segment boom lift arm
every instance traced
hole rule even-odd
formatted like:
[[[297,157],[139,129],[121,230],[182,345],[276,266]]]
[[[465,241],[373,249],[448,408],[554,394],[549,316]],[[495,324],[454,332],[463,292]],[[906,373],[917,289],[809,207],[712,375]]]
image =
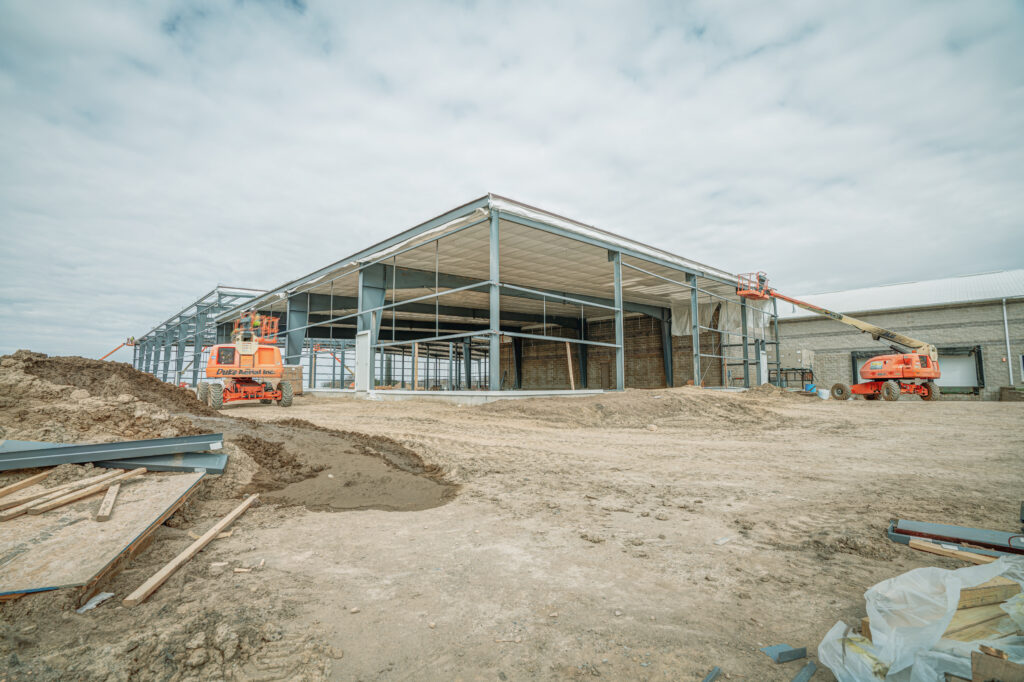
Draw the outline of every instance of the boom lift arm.
[[[740,297],[762,300],[773,298],[789,302],[801,308],[851,326],[871,335],[874,340],[883,339],[907,348],[911,352],[928,356],[933,361],[938,361],[938,354],[935,346],[893,331],[782,294],[767,286],[767,280],[763,272],[739,275],[737,293]],[[904,351],[894,348],[898,353]]]

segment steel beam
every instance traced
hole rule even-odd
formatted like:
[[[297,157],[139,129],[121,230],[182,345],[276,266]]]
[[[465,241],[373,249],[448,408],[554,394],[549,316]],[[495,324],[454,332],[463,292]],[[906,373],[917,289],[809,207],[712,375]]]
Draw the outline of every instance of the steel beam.
[[[672,347],[671,324],[670,309],[664,309],[662,317],[660,321],[664,371],[666,382],[666,387],[670,388],[674,386],[673,358]]]
[[[198,385],[200,367],[202,358],[202,350],[205,339],[205,330],[207,319],[206,309],[204,308],[197,311],[195,331],[193,337],[192,386]]]
[[[698,298],[697,279],[695,275],[688,275],[688,280],[692,284],[691,293],[691,330],[692,348],[693,354],[692,359],[693,381],[695,386],[702,386],[700,343],[700,331]]]
[[[743,351],[743,379],[745,388],[750,388],[749,357],[749,341],[748,334],[747,303],[745,298],[740,300],[741,314],[741,324]]]
[[[615,353],[616,365],[616,390],[624,390],[624,342],[622,296],[621,252],[615,251],[609,251],[609,259],[613,264],[614,286],[615,326],[615,341],[616,349]]]
[[[219,450],[223,447],[223,434],[205,434],[205,435],[81,445],[56,445],[52,447],[33,447],[17,442],[8,441],[0,446],[0,471],[60,465],[66,463],[83,463],[128,458]]]
[[[175,369],[174,384],[180,383],[184,368],[184,360],[186,340],[188,331],[186,322],[184,320],[179,322],[177,330],[177,341],[175,363]]]
[[[306,336],[304,328],[307,324],[309,304],[308,294],[297,294],[288,297],[286,314],[285,351],[284,363],[289,364],[300,364],[302,351]]]
[[[489,302],[489,321],[490,325],[489,348],[489,377],[488,386],[490,390],[500,390],[500,286],[499,220],[497,212],[492,210],[490,220],[489,245],[489,277],[490,281]]]

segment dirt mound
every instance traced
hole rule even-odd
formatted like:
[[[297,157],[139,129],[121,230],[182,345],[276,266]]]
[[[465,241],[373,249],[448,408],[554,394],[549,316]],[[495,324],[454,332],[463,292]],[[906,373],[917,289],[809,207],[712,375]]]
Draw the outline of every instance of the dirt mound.
[[[111,398],[126,395],[174,411],[197,415],[215,415],[216,411],[198,401],[191,390],[164,383],[152,375],[138,371],[128,364],[96,360],[74,356],[49,357],[44,354],[18,350],[13,356],[6,356],[0,360],[12,360],[20,364],[24,372],[58,385],[69,385],[87,391],[90,395]]]
[[[481,412],[511,417],[529,418],[549,422],[557,422],[567,428],[606,427],[643,428],[691,423],[728,425],[736,423],[749,424],[762,424],[769,427],[776,427],[789,421],[764,404],[740,399],[741,394],[688,387],[659,390],[635,389],[570,399],[559,398],[543,398],[497,401],[478,408]]]
[[[284,487],[287,483],[294,483],[311,477],[326,467],[322,465],[313,465],[302,461],[294,454],[287,451],[284,447],[284,442],[274,442],[244,434],[233,437],[233,442],[242,448],[259,465],[259,470],[253,479],[251,492],[256,492]]]
[[[738,394],[742,397],[748,399],[775,399],[804,400],[806,398],[786,389],[766,383],[751,388]]]

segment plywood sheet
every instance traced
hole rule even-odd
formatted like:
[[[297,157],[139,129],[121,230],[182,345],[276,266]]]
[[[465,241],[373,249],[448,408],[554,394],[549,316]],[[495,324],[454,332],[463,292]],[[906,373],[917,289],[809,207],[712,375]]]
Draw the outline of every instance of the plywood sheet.
[[[111,565],[162,520],[164,513],[193,492],[204,474],[199,472],[178,474],[148,474],[124,483],[119,494],[116,512],[109,521],[97,522],[92,518],[102,499],[101,494],[36,516],[25,515],[0,524],[0,595],[29,592],[84,585]]]

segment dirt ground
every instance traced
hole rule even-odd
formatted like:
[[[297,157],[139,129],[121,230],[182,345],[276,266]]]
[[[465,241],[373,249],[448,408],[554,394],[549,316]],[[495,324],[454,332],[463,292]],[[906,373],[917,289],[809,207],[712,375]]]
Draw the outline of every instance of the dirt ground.
[[[853,625],[864,615],[863,592],[875,583],[915,567],[963,565],[892,544],[883,533],[891,517],[1012,530],[1024,491],[1024,405],[1017,403],[819,401],[760,388],[740,395],[691,388],[627,392],[574,399],[534,399],[465,407],[427,401],[390,402],[303,396],[290,408],[256,405],[228,408],[215,417],[184,404],[164,407],[133,397],[32,371],[25,359],[0,359],[0,390],[20,386],[18,405],[0,404],[0,423],[9,438],[48,440],[126,438],[139,433],[225,431],[231,458],[230,470],[161,528],[153,545],[106,589],[122,597],[190,542],[186,531],[203,532],[248,490],[261,489],[265,502],[236,521],[234,535],[211,545],[138,608],[126,609],[115,599],[85,614],[75,614],[61,594],[34,595],[0,606],[0,656],[9,679],[209,679],[470,680],[579,679],[698,680],[717,664],[730,679],[789,680],[804,662],[775,665],[757,648],[783,642],[813,651],[837,619]],[[264,569],[240,575],[213,565],[252,566],[263,560]],[[824,669],[814,679],[833,679]]]

